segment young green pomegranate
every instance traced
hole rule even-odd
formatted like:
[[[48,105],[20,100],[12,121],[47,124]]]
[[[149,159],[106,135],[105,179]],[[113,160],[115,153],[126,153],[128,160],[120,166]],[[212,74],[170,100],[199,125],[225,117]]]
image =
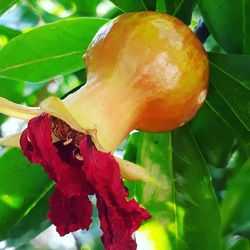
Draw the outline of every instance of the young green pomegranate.
[[[87,195],[96,195],[100,221],[103,232],[102,239],[106,249],[119,250],[136,249],[136,243],[131,237],[134,231],[138,229],[142,221],[150,218],[149,213],[134,200],[128,200],[128,193],[121,180],[121,175],[131,180],[150,180],[149,176],[141,167],[126,161],[113,157],[112,154],[124,138],[134,129],[152,132],[168,131],[183,125],[193,117],[202,104],[206,96],[208,85],[208,61],[206,53],[199,41],[189,28],[176,18],[166,15],[153,12],[141,12],[122,15],[109,22],[100,29],[91,43],[84,58],[87,69],[87,82],[82,88],[62,100],[55,97],[50,97],[44,100],[38,108],[29,108],[12,103],[2,98],[0,100],[0,112],[20,118],[30,120],[27,129],[22,133],[20,143],[25,155],[31,162],[40,163],[49,175],[56,183],[54,195],[50,200],[50,210],[48,216],[52,223],[57,226],[57,231],[62,235],[78,229],[88,229],[91,222],[92,206]],[[1,139],[0,144],[8,146],[16,145],[19,134],[15,136]]]

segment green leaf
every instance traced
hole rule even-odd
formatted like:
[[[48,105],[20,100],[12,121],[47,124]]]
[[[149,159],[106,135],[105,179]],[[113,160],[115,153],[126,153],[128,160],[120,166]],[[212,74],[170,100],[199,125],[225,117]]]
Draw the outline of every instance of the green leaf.
[[[21,34],[21,31],[12,29],[8,27],[1,25],[0,26],[0,35],[4,35],[5,36],[9,39],[11,39]]]
[[[0,87],[1,85],[0,92],[0,96],[8,99],[14,102],[20,103],[23,99],[24,91],[24,83],[20,81],[11,80],[9,79],[5,79],[0,77]],[[0,114],[0,125],[6,118],[7,117],[1,114]]]
[[[226,234],[231,233],[238,233],[246,231],[249,232],[250,230],[250,202],[249,198],[250,188],[250,158],[242,167],[237,173],[236,175],[229,180],[226,193],[221,205],[222,223],[223,232]]]
[[[147,10],[154,11],[156,10],[156,5],[158,0],[143,0],[145,5],[147,9]]]
[[[245,238],[239,236],[235,236],[232,243],[231,243],[229,248],[226,249],[228,250],[250,250],[249,240]]]
[[[240,143],[244,144],[244,148],[250,141],[250,134],[246,127],[242,124],[236,115],[224,100],[221,96],[219,92],[212,86],[214,85],[210,85],[209,90],[209,94],[206,100],[206,104],[216,113],[223,123],[225,123],[229,128],[230,126],[231,130],[237,138],[238,139]]]
[[[211,34],[210,34],[208,38],[206,40],[204,44],[204,47],[207,52],[221,53],[224,54],[225,52],[219,45]]]
[[[220,218],[218,206],[211,184],[210,177],[206,164],[192,135],[190,129],[186,126],[171,133],[160,133],[156,134],[150,133],[142,133],[140,138],[137,156],[137,163],[145,167],[155,181],[144,183],[130,183],[129,187],[131,194],[136,196],[139,201],[148,209],[152,216],[151,221],[144,225],[142,229],[149,230],[153,235],[156,228],[164,232],[160,237],[159,242],[155,242],[157,247],[154,249],[203,250],[220,249]]]
[[[220,116],[209,103],[210,102],[206,102],[203,106],[199,111],[195,117],[190,123],[190,126],[198,145],[204,156],[207,162],[217,167],[225,167],[232,153],[233,148],[235,141],[235,135],[230,127],[222,120]]]
[[[200,0],[199,5],[201,13],[208,28],[211,33],[223,49],[228,52],[235,53],[240,53],[250,54],[250,15],[249,17],[250,9],[250,0],[231,1],[225,0],[220,0],[216,2],[212,0]]]
[[[145,11],[146,9],[146,7],[143,1],[144,0],[109,0],[114,4],[120,9],[125,12],[130,12]]]
[[[193,10],[197,2],[197,0],[165,0],[166,9],[168,14],[175,16],[181,20],[188,25],[190,24]]]
[[[8,79],[0,78],[0,87],[1,85],[0,92],[0,96],[8,99],[15,102],[20,102],[23,100],[24,88],[24,83],[20,81],[17,81]]]
[[[34,237],[47,227],[49,223],[46,218],[46,214],[48,210],[48,203],[47,198],[53,186],[53,184],[48,178],[43,169],[39,166],[28,163],[27,159],[22,154],[21,149],[9,149],[0,159],[0,219],[0,240],[7,240],[10,245],[19,245],[24,243]]]
[[[128,140],[128,145],[127,143],[125,153],[123,158],[132,162],[136,163],[137,161],[138,144],[140,140],[141,136],[141,134],[140,132],[136,132],[134,133],[129,135]]]
[[[43,81],[59,74],[67,74],[85,67],[82,61],[82,56],[85,52],[90,42],[97,31],[107,20],[106,19],[86,18],[76,18],[74,19],[66,19],[52,24],[48,24],[21,35],[10,41],[0,52],[0,77],[4,77],[33,82]]]
[[[166,7],[166,3],[165,0],[157,0],[156,9],[157,12],[166,13],[167,11]]]
[[[249,241],[248,239],[241,236],[235,235],[230,235],[226,237],[223,240],[222,250],[250,250]]]
[[[249,112],[250,108],[250,75],[247,73],[250,66],[250,56],[244,55],[229,55],[215,54],[209,53],[210,64],[210,68],[211,72],[210,76],[210,80],[216,89],[223,99],[238,118],[243,125],[250,131],[250,116]]]
[[[1,0],[0,3],[0,14],[1,14],[8,9],[18,1],[16,0]]]

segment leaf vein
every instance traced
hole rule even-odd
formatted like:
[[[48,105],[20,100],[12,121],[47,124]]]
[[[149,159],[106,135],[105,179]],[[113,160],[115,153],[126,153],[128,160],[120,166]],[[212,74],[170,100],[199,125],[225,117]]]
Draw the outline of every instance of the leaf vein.
[[[184,2],[184,0],[181,0],[177,7],[176,8],[172,15],[175,16],[177,14],[181,7]]]
[[[232,79],[238,83],[247,90],[249,91],[249,90],[242,81],[238,79],[232,75],[228,73],[228,72],[224,70],[215,63],[210,60],[210,63],[216,68],[227,76]]]
[[[22,63],[15,65],[3,68],[4,69],[0,69],[0,72],[3,72],[15,69],[20,68],[34,64],[42,62],[50,61],[61,58],[77,54],[81,54],[84,52],[80,50],[78,51],[73,51],[69,53],[62,54],[50,57],[47,57],[34,60],[27,62]]]
[[[228,106],[230,109],[235,115],[238,119],[249,132],[249,129],[247,125],[246,123],[245,125],[245,123],[237,113],[236,109],[235,111],[234,109],[230,103],[227,99],[228,98],[224,97],[223,93],[221,93],[221,92],[217,87],[214,83],[213,85],[217,91],[218,93],[224,101]]]
[[[17,221],[13,227],[17,226],[32,210],[39,202],[54,186],[54,184],[52,181],[45,189],[30,205],[24,212]]]

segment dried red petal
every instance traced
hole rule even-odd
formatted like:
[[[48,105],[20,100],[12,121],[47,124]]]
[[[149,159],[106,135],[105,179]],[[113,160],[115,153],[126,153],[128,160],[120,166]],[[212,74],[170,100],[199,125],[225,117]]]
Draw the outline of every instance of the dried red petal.
[[[84,136],[80,143],[80,152],[83,157],[83,161],[80,161],[75,158],[73,153],[77,148],[73,143],[66,146],[60,141],[53,145],[52,136],[51,121],[48,115],[44,114],[29,121],[28,127],[23,133],[21,139],[21,146],[26,157],[32,162],[41,164],[49,175],[56,183],[55,191],[50,201],[50,209],[48,216],[52,223],[55,224],[60,235],[64,235],[70,232],[80,229],[88,229],[91,222],[91,215],[92,207],[87,195],[96,194],[97,200],[97,206],[103,232],[102,240],[107,250],[131,250],[136,249],[136,242],[132,239],[132,235],[139,227],[142,221],[150,218],[150,214],[133,199],[128,201],[128,193],[121,179],[119,166],[112,155],[108,153],[100,152],[96,149],[89,136]]]
[[[49,200],[50,204],[50,210],[48,214],[48,217],[53,224],[57,226],[57,232],[62,236],[71,232],[81,229],[88,229],[92,221],[91,219],[92,215],[92,205],[89,200],[87,195],[72,196],[70,197],[66,196],[57,188],[56,188],[53,195]]]
[[[86,136],[80,143],[81,154],[84,159],[84,169],[87,179],[94,187],[97,197],[97,205],[103,233],[102,240],[107,250],[131,250],[136,249],[136,244],[131,235],[138,229],[141,224],[142,220],[146,220],[150,218],[150,214],[133,199],[128,202],[128,193],[121,179],[120,174],[119,165],[111,154],[98,151],[94,146],[90,138]]]
[[[82,163],[74,159],[71,146],[63,146],[61,142],[54,144],[52,142],[52,137],[51,122],[48,115],[43,115],[34,118],[29,121],[27,130],[24,131],[21,138],[21,146],[23,150],[25,156],[33,163],[37,163],[41,164],[49,175],[49,177],[57,183],[57,187],[66,195],[70,196],[75,195],[85,194],[89,194],[93,193],[91,185],[87,181],[84,173],[81,168]]]
[[[23,132],[21,137],[20,144],[24,154],[32,163],[37,163],[42,165],[48,174],[50,178],[56,181],[55,170],[52,163],[53,155],[57,154],[56,153],[55,148],[52,143],[51,123],[47,115],[41,115],[30,120],[28,124],[28,128]]]
[[[48,115],[43,115],[29,120],[28,128],[23,132],[20,143],[25,156],[32,162],[41,164],[49,175],[49,177],[56,182],[56,187],[55,192],[50,201],[50,211],[48,215],[52,223],[56,226],[59,233],[61,235],[80,229],[88,229],[89,225],[91,222],[91,212],[92,208],[87,195],[93,193],[93,189],[90,183],[86,179],[85,175],[81,168],[82,163],[74,159],[71,146],[65,146],[60,142],[53,144],[52,139],[51,123]]]

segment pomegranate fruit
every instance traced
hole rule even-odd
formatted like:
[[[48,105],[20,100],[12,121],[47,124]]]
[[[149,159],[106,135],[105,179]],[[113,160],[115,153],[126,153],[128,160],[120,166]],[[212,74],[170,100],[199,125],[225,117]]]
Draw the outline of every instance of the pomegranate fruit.
[[[78,91],[64,99],[63,102],[74,118],[78,120],[81,127],[96,134],[96,140],[104,150],[114,151],[122,140],[131,130],[135,129],[152,132],[169,131],[184,124],[193,117],[205,99],[208,86],[208,62],[207,55],[201,43],[187,26],[173,16],[152,12],[142,12],[125,14],[109,22],[101,28],[92,41],[84,57],[87,69],[87,83]]]

